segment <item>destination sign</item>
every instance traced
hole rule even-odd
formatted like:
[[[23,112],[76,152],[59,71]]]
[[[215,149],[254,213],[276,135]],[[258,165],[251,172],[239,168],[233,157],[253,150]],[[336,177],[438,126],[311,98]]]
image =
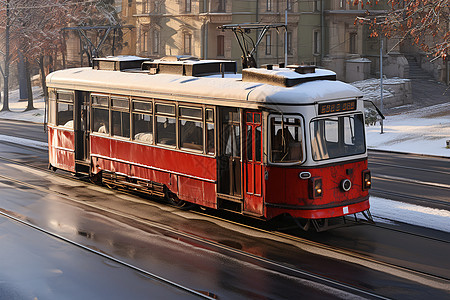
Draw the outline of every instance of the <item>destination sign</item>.
[[[327,103],[319,104],[319,115],[326,114],[350,111],[356,110],[356,100],[349,100],[347,101],[343,101]]]

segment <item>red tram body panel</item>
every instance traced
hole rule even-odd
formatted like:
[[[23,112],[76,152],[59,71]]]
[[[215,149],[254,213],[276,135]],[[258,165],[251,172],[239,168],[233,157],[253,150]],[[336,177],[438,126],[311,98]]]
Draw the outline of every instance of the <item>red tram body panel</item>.
[[[181,198],[194,202],[207,207],[216,208],[216,192],[215,188],[216,176],[216,162],[214,158],[201,156],[177,151],[169,151],[165,149],[135,143],[96,136],[91,136],[91,144],[92,172],[96,174],[102,171],[107,171],[135,178],[143,179],[160,183],[166,185],[170,190]]]
[[[242,76],[235,74],[235,63],[227,61],[169,61],[163,60],[146,62],[141,58],[134,59],[115,57],[101,60],[103,64],[94,63],[94,68],[83,68],[58,71],[47,76],[50,97],[48,115],[49,159],[50,167],[101,178],[105,184],[117,185],[156,194],[167,198],[178,205],[191,203],[210,208],[227,210],[268,220],[281,215],[291,215],[294,219],[325,220],[362,212],[370,217],[369,192],[371,179],[367,164],[362,95],[357,89],[336,80],[335,73],[325,70],[304,71],[298,66],[288,68],[276,67],[244,70]],[[121,70],[122,62],[129,68],[134,63],[142,69],[131,72]],[[223,73],[218,77],[210,73]]]
[[[268,174],[266,200],[266,204],[268,207],[267,219],[284,213],[288,213],[295,217],[310,219],[316,219],[336,217],[363,211],[369,209],[369,198],[368,191],[362,191],[363,179],[362,172],[367,169],[367,160],[355,162],[339,164],[312,169],[282,168],[268,168]],[[299,174],[303,172],[309,172],[312,178],[321,177],[323,182],[323,193],[322,197],[314,199],[310,196],[310,181],[300,179]],[[354,188],[347,192],[343,191],[339,184],[346,179],[350,179]]]
[[[74,132],[69,130],[59,129],[49,127],[48,133],[49,149],[49,161],[52,166],[72,172],[75,172],[75,153]]]

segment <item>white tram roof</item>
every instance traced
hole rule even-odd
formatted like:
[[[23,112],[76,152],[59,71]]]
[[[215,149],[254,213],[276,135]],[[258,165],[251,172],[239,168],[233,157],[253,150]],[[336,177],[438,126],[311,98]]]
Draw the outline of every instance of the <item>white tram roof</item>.
[[[341,81],[327,80],[317,80],[300,83],[291,87],[277,86],[270,83],[242,81],[242,74],[225,74],[225,79],[218,75],[198,77],[174,75],[170,74],[157,74],[151,75],[145,72],[129,72],[98,70],[87,67],[61,70],[52,73],[47,76],[47,83],[48,87],[63,89],[77,90],[124,95],[130,95],[144,97],[155,97],[163,99],[174,99],[204,103],[208,100],[218,100],[226,106],[228,100],[234,105],[241,106],[236,102],[241,102],[241,105],[257,104],[294,105],[310,104],[322,101],[362,97],[361,91],[354,87]],[[278,68],[274,70],[258,69],[249,69],[252,73],[282,77],[289,79],[309,78],[324,75],[336,74],[330,70],[316,69],[314,73],[304,74],[299,74],[288,68]]]

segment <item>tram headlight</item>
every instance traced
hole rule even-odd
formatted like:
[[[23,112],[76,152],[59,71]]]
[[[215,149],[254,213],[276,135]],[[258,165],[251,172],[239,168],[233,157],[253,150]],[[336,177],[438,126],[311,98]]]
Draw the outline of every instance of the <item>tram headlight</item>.
[[[309,187],[310,194],[310,198],[314,199],[322,197],[323,193],[322,179],[320,177],[310,178],[309,184],[310,188]]]
[[[370,170],[364,170],[362,174],[363,186],[362,184],[363,190],[367,190],[371,188],[371,174]]]

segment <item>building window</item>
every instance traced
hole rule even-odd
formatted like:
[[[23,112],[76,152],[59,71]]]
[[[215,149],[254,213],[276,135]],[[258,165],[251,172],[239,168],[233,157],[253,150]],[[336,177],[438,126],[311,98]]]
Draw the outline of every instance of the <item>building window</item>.
[[[154,1],[154,5],[153,12],[156,13],[160,13],[160,1],[156,0]]]
[[[142,30],[141,39],[141,52],[147,52],[148,50],[148,30],[143,28]]]
[[[288,11],[292,11],[293,9],[293,2],[292,4],[293,0],[287,0],[287,9]]]
[[[153,34],[152,39],[153,37],[152,46],[152,50],[153,54],[157,54],[159,53],[160,45],[160,34],[159,30],[155,30],[157,29],[153,30]]]
[[[150,5],[150,0],[143,0],[142,3],[142,13],[150,13],[151,10]]]
[[[217,56],[222,57],[224,56],[224,35],[218,35],[217,38]]]
[[[217,11],[220,12],[225,12],[226,10],[226,0],[219,0],[218,7]]]
[[[267,32],[269,33],[266,33],[266,37],[265,54],[267,55],[271,55],[271,47],[272,49],[271,41],[272,43],[271,38],[271,33]]]
[[[184,42],[183,47],[184,51],[183,49],[184,54],[190,55],[191,53],[191,47],[192,39],[192,35],[188,33],[184,33],[184,39],[183,37]]]
[[[287,51],[288,54],[292,54],[292,33],[293,32],[289,31],[287,33],[287,39],[286,43]]]
[[[191,11],[191,0],[185,0],[185,12],[190,13]]]
[[[319,31],[314,31],[313,34],[313,54],[319,54],[320,52],[320,35]]]
[[[357,33],[353,32],[351,32],[349,38],[349,53],[355,54],[356,52],[357,54]]]
[[[266,0],[266,11],[270,12],[271,10],[272,12],[272,0]]]
[[[320,10],[320,1],[318,0],[313,0],[313,11],[316,12]]]

